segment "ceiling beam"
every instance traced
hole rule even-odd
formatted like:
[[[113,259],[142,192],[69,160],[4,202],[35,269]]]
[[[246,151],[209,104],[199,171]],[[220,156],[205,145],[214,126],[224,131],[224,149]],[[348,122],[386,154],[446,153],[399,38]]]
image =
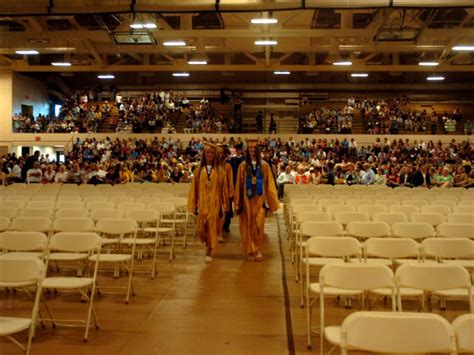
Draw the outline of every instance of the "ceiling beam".
[[[472,72],[473,65],[453,65],[443,64],[435,68],[427,68],[416,65],[366,65],[362,62],[358,62],[349,67],[341,67],[324,64],[325,65],[280,65],[272,63],[268,66],[263,62],[260,61],[255,64],[245,65],[236,65],[214,64],[196,67],[183,62],[177,63],[170,65],[110,65],[104,68],[102,65],[94,64],[87,66],[74,66],[67,68],[60,68],[47,65],[29,65],[25,61],[19,62],[14,61],[11,66],[0,66],[0,70],[7,70],[30,72],[99,72],[103,71],[114,72],[153,71],[163,72],[176,70],[181,71],[200,71],[204,72],[215,71],[266,71],[285,70],[296,71],[345,72],[363,70],[369,72],[388,72],[392,71],[432,73],[435,72],[443,73],[450,72]]]
[[[86,47],[93,56],[96,62],[102,67],[106,66],[105,65],[105,63],[103,59],[100,55],[99,53],[92,42],[88,39],[85,39],[83,42]]]
[[[278,59],[278,63],[280,64],[286,59],[295,53],[293,52],[289,52],[285,54],[279,58]]]

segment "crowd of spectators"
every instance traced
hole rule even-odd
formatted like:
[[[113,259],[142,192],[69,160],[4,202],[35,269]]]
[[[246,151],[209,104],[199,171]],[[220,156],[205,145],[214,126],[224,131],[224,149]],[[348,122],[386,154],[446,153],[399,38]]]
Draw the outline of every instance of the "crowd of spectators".
[[[328,140],[324,139],[295,141],[291,138],[284,143],[280,138],[270,136],[260,142],[264,157],[271,165],[276,180],[280,186],[290,183],[305,184],[384,184],[391,187],[402,186],[416,186],[469,187],[473,185],[474,177],[471,167],[474,159],[470,141],[457,142],[453,140],[450,144],[443,146],[440,142],[378,139],[370,146],[359,146],[354,139]],[[109,183],[114,184],[131,182],[180,183],[189,183],[194,169],[199,160],[203,147],[203,140],[193,138],[186,144],[171,137],[167,139],[107,139],[98,141],[94,138],[76,140],[64,163],[55,162],[37,152],[30,157],[17,157],[13,153],[3,157],[1,162],[2,180],[9,182],[18,182],[22,181],[48,183]],[[218,142],[228,146],[228,157],[240,156],[246,144],[239,138],[224,139]]]
[[[304,116],[300,119],[300,127],[301,133],[309,134],[318,132],[321,133],[336,133],[343,134],[352,133],[352,125],[354,117],[354,105],[348,104],[342,108],[330,107],[315,107],[308,115]]]
[[[224,112],[216,112],[207,98],[203,97],[199,104],[193,105],[184,94],[168,90],[155,91],[148,94],[125,98],[120,92],[111,92],[112,100],[101,101],[102,95],[94,95],[95,91],[75,93],[63,97],[59,112],[34,117],[33,115],[17,113],[12,116],[13,131],[17,133],[97,133],[100,127],[106,131],[120,133],[155,133],[166,127],[168,133],[174,133],[176,129],[171,113],[178,112],[186,115],[186,128],[195,133],[219,133],[229,131],[238,132],[237,118],[241,117],[241,103],[240,96],[234,96],[232,103],[234,111],[234,117],[226,117]]]

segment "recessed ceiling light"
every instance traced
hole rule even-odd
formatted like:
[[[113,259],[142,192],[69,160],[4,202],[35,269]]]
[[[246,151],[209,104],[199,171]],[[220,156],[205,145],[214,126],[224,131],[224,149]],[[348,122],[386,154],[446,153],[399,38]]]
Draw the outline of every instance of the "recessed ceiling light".
[[[276,45],[279,43],[275,40],[257,40],[253,43],[255,43],[255,45]]]
[[[439,62],[433,61],[422,61],[417,64],[420,66],[438,66],[439,64]]]
[[[115,77],[114,75],[110,74],[101,74],[97,76],[97,78],[102,79],[114,79]]]
[[[341,61],[336,61],[332,63],[332,65],[339,66],[348,66],[352,65],[352,62],[347,60],[339,60]]]
[[[368,77],[368,73],[353,73],[352,72],[351,77]]]
[[[183,72],[179,72],[171,74],[175,77],[189,77],[190,75],[189,73]]]
[[[154,23],[135,23],[130,25],[130,28],[135,29],[156,29],[157,27],[158,26]]]
[[[474,45],[458,45],[453,47],[452,50],[461,51],[474,51]]]
[[[205,60],[190,60],[189,59],[188,64],[193,65],[206,65],[207,63],[207,61]]]
[[[163,42],[163,45],[166,46],[184,46],[187,44],[183,41],[179,40],[175,40],[173,41],[167,41]]]
[[[272,18],[253,18],[252,20],[251,18],[251,23],[254,24],[274,24],[278,23],[278,19]]]
[[[289,75],[292,73],[289,71],[274,71],[274,74],[277,75]]]
[[[24,49],[26,50],[18,50],[17,49],[16,54],[23,55],[36,55],[40,53],[36,50],[28,49]]]
[[[429,81],[441,81],[445,80],[445,77],[443,76],[430,76],[426,78]]]
[[[63,67],[70,67],[72,64],[69,62],[52,62],[51,64],[52,66]]]

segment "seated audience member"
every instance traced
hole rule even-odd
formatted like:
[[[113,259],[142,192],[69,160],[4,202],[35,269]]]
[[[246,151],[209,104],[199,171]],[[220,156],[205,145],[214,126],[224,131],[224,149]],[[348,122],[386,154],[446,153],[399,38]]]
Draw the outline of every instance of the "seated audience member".
[[[353,185],[358,184],[360,180],[360,176],[359,175],[355,169],[354,165],[351,163],[347,165],[347,171],[344,175],[344,180],[345,184],[349,185]]]
[[[387,186],[392,187],[396,187],[400,186],[400,178],[398,173],[397,172],[396,168],[392,166],[390,169],[389,173],[386,176],[387,182]]]
[[[40,167],[40,163],[38,162],[34,162],[33,167],[27,171],[26,175],[26,179],[27,183],[41,183],[43,175],[43,173]]]
[[[310,175],[304,171],[306,170],[301,166],[298,169],[298,171],[294,178],[295,184],[308,184],[310,181]]]
[[[415,187],[421,186],[424,187],[430,187],[431,185],[431,176],[428,167],[425,165],[418,165],[416,171],[413,176],[413,183]]]
[[[377,185],[386,185],[387,183],[387,179],[384,173],[384,169],[382,168],[378,168],[377,170],[377,174],[375,174],[374,179],[374,184]]]
[[[458,166],[455,174],[453,180],[453,186],[456,187],[467,187],[469,183],[469,176],[466,174],[465,169],[463,166]]]
[[[370,165],[371,164],[365,163],[363,166],[362,176],[360,182],[365,185],[370,185],[375,183],[375,174]]]
[[[53,166],[50,164],[49,163],[46,167],[46,168],[43,173],[42,182],[43,184],[52,183],[54,182],[55,174],[56,176],[56,172],[57,171],[53,170]]]
[[[442,168],[442,173],[437,175],[436,178],[436,185],[439,187],[448,188],[453,186],[453,181],[454,179],[450,172],[449,168]]]
[[[285,168],[285,170],[278,176],[277,181],[279,196],[281,198],[283,198],[284,190],[284,185],[289,184],[294,184],[295,182],[295,174],[292,170],[292,168],[290,164],[288,164]]]
[[[411,187],[413,187],[413,179],[412,168],[409,166],[405,166],[402,170],[401,174],[400,175],[399,182],[400,186]]]
[[[68,179],[69,173],[66,169],[65,165],[61,165],[59,168],[59,171],[55,174],[54,181],[61,184],[67,183]]]

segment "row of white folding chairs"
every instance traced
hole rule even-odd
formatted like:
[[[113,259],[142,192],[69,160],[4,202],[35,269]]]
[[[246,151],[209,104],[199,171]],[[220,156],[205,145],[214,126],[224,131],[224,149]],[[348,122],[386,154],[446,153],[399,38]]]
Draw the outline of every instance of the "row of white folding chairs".
[[[373,213],[346,211],[342,207],[338,209],[330,209],[326,212],[311,212],[311,209],[298,209],[293,218],[293,229],[295,228],[294,224],[300,219],[298,216],[310,213],[312,216],[305,216],[302,218],[311,218],[315,221],[327,221],[334,220],[346,226],[349,222],[364,222],[373,221],[384,222],[390,225],[402,222],[427,223],[436,226],[446,222],[474,223],[474,214],[466,213],[457,213],[445,215],[435,211],[432,212],[428,211],[419,212],[413,211],[400,211],[397,209],[391,209],[392,212],[377,212]],[[391,206],[394,207],[402,207],[400,206]]]
[[[391,298],[393,312],[402,311],[402,299],[408,297],[421,297],[423,308],[426,292],[442,298],[461,297],[468,300],[470,311],[474,313],[474,301],[472,297],[472,286],[469,274],[464,268],[458,265],[409,263],[402,265],[394,272],[384,264],[362,264],[342,263],[340,264],[328,264],[323,266],[319,274],[319,282],[311,282],[307,272],[307,290],[306,294],[307,312],[307,335],[308,347],[311,347],[312,315],[312,307],[315,301],[319,298],[320,324],[320,341],[321,353],[324,354],[324,335],[333,335],[332,339],[337,338],[337,333],[327,334],[325,323],[325,300],[328,296],[333,298],[342,296],[348,298],[357,297],[364,308],[364,296],[371,294]]]
[[[310,184],[289,184],[285,186],[285,192],[292,192],[302,190],[308,190],[312,191],[317,190],[333,190],[356,191],[366,191],[370,190],[377,191],[392,191],[396,192],[413,191],[421,192],[440,193],[449,193],[447,192],[464,193],[470,191],[469,189],[461,188],[447,188],[433,187],[429,188],[424,186],[412,187],[402,186],[394,188],[383,185],[379,185],[375,184],[369,185],[358,184],[354,185],[336,184],[335,185],[323,184],[316,185]]]
[[[0,201],[1,202],[5,202],[1,204],[0,209],[13,208],[18,210],[25,209],[43,209],[48,210],[71,209],[86,209],[90,210],[94,209],[115,208],[121,209],[134,208],[143,208],[148,205],[155,203],[160,203],[165,202],[174,204],[178,207],[186,206],[188,200],[184,197],[168,197],[164,198],[152,197],[135,198],[129,197],[121,197],[119,198],[112,198],[108,200],[104,198],[103,200],[85,202],[79,201],[60,201],[56,202],[50,201],[31,201],[27,202],[21,201]]]
[[[327,327],[323,330],[325,338],[334,346],[341,347],[341,355],[346,355],[349,350],[355,349],[379,353],[448,353],[453,355],[459,353],[474,353],[474,338],[472,334],[474,327],[474,314],[465,314],[458,317],[451,324],[444,318],[438,314],[405,312],[373,312],[361,311],[353,313],[344,319],[340,327]]]

